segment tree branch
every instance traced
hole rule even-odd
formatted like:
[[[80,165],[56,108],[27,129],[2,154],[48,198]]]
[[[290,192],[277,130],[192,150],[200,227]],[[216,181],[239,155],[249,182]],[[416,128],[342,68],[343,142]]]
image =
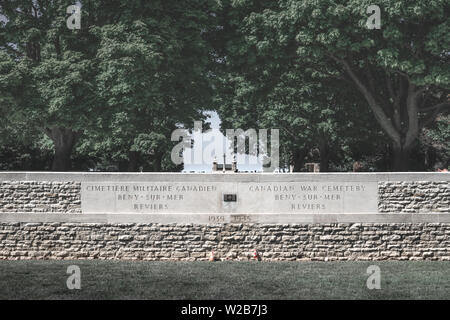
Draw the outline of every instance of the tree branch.
[[[399,133],[392,124],[392,123],[389,119],[384,112],[382,108],[377,102],[373,94],[356,74],[349,64],[346,60],[337,58],[332,55],[328,55],[333,59],[344,67],[344,69],[356,85],[359,90],[363,95],[367,101],[375,116],[381,126],[389,136],[396,144],[401,145],[401,138]]]
[[[425,118],[424,119],[420,126],[420,128],[423,128],[427,126],[435,120],[439,113],[441,113],[445,108],[449,108],[450,106],[450,102],[442,102],[444,103],[440,103],[432,107],[426,109],[427,111],[431,111],[433,110],[434,111]],[[420,110],[420,112],[423,112],[425,110]]]
[[[23,56],[23,53],[12,47],[8,45],[6,45],[3,47],[10,51],[15,55],[21,57]]]
[[[394,111],[393,117],[394,119],[394,123],[398,131],[401,131],[402,127],[401,122],[401,108],[400,104],[401,98],[404,94],[404,87],[402,78],[400,76],[399,83],[399,87],[397,91],[398,92],[395,92],[393,84],[388,72],[386,71],[385,75],[388,90],[390,94],[393,101]]]
[[[438,113],[439,112],[444,109],[450,107],[450,102],[444,102],[435,105],[431,107],[425,108],[418,110],[421,112],[425,112],[436,111],[434,110],[439,109]]]
[[[419,110],[418,103],[419,98],[426,89],[425,87],[417,88],[417,86],[411,82],[409,82],[408,89],[407,105],[408,121],[408,128],[405,139],[405,146],[407,147],[411,146],[418,136],[420,128],[419,124],[418,115]]]

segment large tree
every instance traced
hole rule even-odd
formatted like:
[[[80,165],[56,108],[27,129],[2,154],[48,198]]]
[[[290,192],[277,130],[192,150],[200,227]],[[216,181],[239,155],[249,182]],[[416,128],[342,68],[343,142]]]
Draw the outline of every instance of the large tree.
[[[281,25],[289,25],[292,32],[279,34],[289,38],[294,37],[297,43],[296,53],[298,58],[312,63],[333,65],[342,72],[342,76],[352,81],[354,87],[365,99],[375,118],[391,141],[393,154],[393,169],[397,171],[407,170],[410,153],[417,142],[421,129],[435,119],[438,114],[450,106],[447,95],[450,87],[449,41],[450,22],[447,16],[450,8],[449,1],[377,1],[381,11],[381,30],[369,29],[366,25],[368,18],[367,9],[373,1],[293,1],[280,1],[280,12],[265,12],[269,16],[273,14],[278,17]]]
[[[208,78],[208,68],[211,61],[211,49],[203,36],[213,25],[214,1],[206,0],[200,1],[194,0],[181,3],[174,1],[137,1],[133,4],[126,4],[124,15],[119,23],[106,25],[97,31],[101,42],[97,56],[99,60],[99,73],[97,78],[98,90],[107,107],[113,110],[109,122],[111,136],[105,138],[110,142],[115,139],[115,145],[120,148],[119,156],[128,160],[128,170],[136,170],[144,157],[150,157],[155,171],[161,171],[161,162],[165,154],[170,153],[171,146],[170,133],[179,126],[191,127],[195,121],[203,118],[201,111],[208,106],[212,93]]]
[[[74,145],[85,135],[83,141],[93,142],[96,150],[102,151],[104,156],[128,163],[126,170],[138,170],[138,157],[152,157],[153,169],[158,170],[170,144],[170,132],[180,125],[188,125],[202,118],[201,109],[207,106],[211,94],[207,69],[211,61],[211,50],[203,39],[215,19],[213,14],[215,2],[211,0],[178,2],[174,1],[115,0],[111,1],[77,1],[81,7],[81,30],[69,30],[66,25],[66,10],[72,1],[47,1],[18,0],[14,1],[3,1],[0,13],[6,17],[0,29],[0,45],[6,65],[16,64],[12,71],[5,67],[5,80],[13,75],[19,74],[13,102],[9,104],[9,114],[15,117],[19,114],[31,126],[38,128],[53,141],[55,153],[52,170],[68,170]]]
[[[95,74],[95,56],[98,43],[89,30],[90,25],[96,23],[101,14],[94,15],[103,2],[96,2],[82,1],[89,4],[84,8],[85,17],[81,30],[70,30],[65,23],[68,16],[66,12],[68,6],[73,5],[72,1],[59,0],[51,1],[17,0],[13,1],[1,1],[0,12],[4,20],[0,27],[0,49],[16,63],[13,73],[20,73],[21,82],[17,84],[18,91],[14,94],[15,102],[9,106],[8,117],[25,119],[28,126],[38,129],[50,138],[54,146],[52,170],[62,171],[70,169],[71,163],[70,158],[73,148],[81,134],[92,125],[98,110],[97,105],[98,100],[93,81]]]
[[[370,134],[378,137],[379,126],[364,127],[369,118],[367,110],[361,109],[358,116],[354,116],[363,106],[363,100],[347,89],[349,84],[341,80],[338,71],[331,66],[309,63],[298,58],[296,50],[298,45],[294,37],[286,37],[292,32],[290,24],[279,24],[281,12],[277,2],[270,1],[266,2],[239,1],[224,3],[221,9],[222,26],[217,33],[217,52],[219,57],[217,65],[217,106],[224,128],[232,127],[251,128],[280,128],[280,149],[281,163],[283,167],[293,166],[294,171],[303,171],[305,160],[321,161],[321,170],[326,171],[330,169],[330,161],[344,162],[351,145],[355,145]]]
[[[434,120],[438,114],[449,108],[450,65],[449,61],[450,43],[449,36],[450,24],[447,14],[450,8],[448,1],[378,1],[381,11],[381,30],[367,28],[366,23],[370,15],[366,11],[373,1],[349,0],[336,1],[328,0],[321,1],[313,0],[283,0],[258,3],[244,0],[226,2],[223,12],[230,22],[223,21],[225,28],[231,36],[224,36],[227,44],[222,63],[227,70],[224,90],[251,96],[243,105],[247,112],[241,115],[241,119],[259,116],[258,112],[249,108],[261,102],[256,100],[260,93],[270,91],[287,68],[311,74],[316,79],[299,82],[300,87],[308,87],[310,83],[322,83],[324,88],[334,90],[327,84],[334,79],[346,84],[340,91],[345,90],[351,94],[358,93],[365,101],[365,105],[369,107],[375,119],[390,140],[394,171],[407,170],[410,153],[417,142],[422,128]],[[373,126],[369,120],[366,126]],[[320,99],[315,104],[320,105]]]

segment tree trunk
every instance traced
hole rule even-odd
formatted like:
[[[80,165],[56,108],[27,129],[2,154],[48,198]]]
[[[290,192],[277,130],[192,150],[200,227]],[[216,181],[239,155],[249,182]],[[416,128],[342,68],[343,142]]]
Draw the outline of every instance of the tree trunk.
[[[400,172],[404,172],[408,171],[409,167],[409,162],[410,148],[406,148],[405,146],[401,146],[394,144],[393,147],[393,171]]]
[[[55,127],[53,128],[47,128],[45,131],[47,135],[53,142],[55,151],[51,169],[53,171],[69,171],[71,168],[71,159],[70,159],[72,151],[77,139],[78,133],[68,128],[59,128]]]
[[[319,142],[320,162],[320,171],[323,172],[328,172],[329,170],[329,155],[330,157],[329,146],[326,137],[322,137],[324,138],[320,138]]]
[[[162,158],[163,154],[161,153],[155,153],[153,161],[153,171],[156,172],[160,172],[162,167]]]
[[[304,163],[305,153],[297,150],[293,153],[292,158],[293,172],[300,172],[304,167]]]
[[[426,149],[424,163],[424,167],[429,170],[430,169],[434,170],[434,166],[435,166],[437,160],[437,156],[436,149],[431,146],[430,146]]]
[[[129,159],[127,171],[131,172],[135,172],[138,171],[138,152],[134,151],[130,151],[129,154]]]
[[[124,172],[128,170],[128,161],[124,160],[119,160],[117,164],[119,172]]]

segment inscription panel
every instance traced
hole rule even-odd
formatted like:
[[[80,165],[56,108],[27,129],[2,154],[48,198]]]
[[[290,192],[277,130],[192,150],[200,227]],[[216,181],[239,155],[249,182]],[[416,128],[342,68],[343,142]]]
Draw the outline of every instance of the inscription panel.
[[[343,182],[339,183],[333,182],[288,182],[284,183],[245,183],[239,184],[238,193],[245,195],[240,208],[240,212],[278,213],[376,213],[378,209],[378,188],[377,183],[369,182],[360,183],[350,182]]]
[[[216,213],[222,200],[217,183],[205,183],[153,182],[145,183],[141,182],[107,183],[95,183],[83,182],[81,186],[81,191],[82,213],[101,213],[105,212],[112,213]],[[226,186],[221,186],[221,188],[226,188]]]
[[[266,182],[262,183],[254,182],[127,182],[120,183],[108,182],[82,182],[81,191],[82,213],[159,213],[163,214],[178,213],[208,213],[212,214],[229,213],[244,214],[287,213],[378,213],[378,189],[376,182]],[[236,201],[229,202],[224,200],[224,196],[229,194],[236,195]]]

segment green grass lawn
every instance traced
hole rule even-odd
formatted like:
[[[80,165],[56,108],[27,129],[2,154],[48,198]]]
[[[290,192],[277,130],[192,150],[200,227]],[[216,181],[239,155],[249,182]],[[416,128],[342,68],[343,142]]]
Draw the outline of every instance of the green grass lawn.
[[[450,262],[263,262],[137,262],[115,261],[0,261],[0,299],[450,299]],[[369,265],[378,265],[381,270],[381,290],[369,290],[366,285],[367,277],[366,270]],[[66,272],[69,265],[78,265],[81,270],[81,290],[69,290],[66,285],[66,281],[69,276]]]

